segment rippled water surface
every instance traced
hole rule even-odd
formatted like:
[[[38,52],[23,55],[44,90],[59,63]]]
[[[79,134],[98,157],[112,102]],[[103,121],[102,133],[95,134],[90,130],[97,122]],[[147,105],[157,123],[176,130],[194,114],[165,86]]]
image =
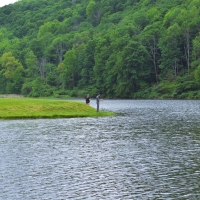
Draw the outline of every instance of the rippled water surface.
[[[105,100],[99,104],[101,110],[115,111],[118,115],[113,117],[91,118],[61,119],[15,120],[0,120],[0,200],[36,200],[94,199],[200,199],[200,101],[130,100]],[[91,106],[95,107],[95,101],[92,100]]]

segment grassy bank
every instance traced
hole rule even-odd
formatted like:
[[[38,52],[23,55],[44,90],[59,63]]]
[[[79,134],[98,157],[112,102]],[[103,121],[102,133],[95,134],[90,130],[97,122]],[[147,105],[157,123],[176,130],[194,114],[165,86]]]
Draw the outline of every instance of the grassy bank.
[[[0,98],[0,119],[15,119],[36,118],[62,118],[83,117],[89,117],[108,116],[115,115],[113,114],[115,113],[102,111],[98,112],[92,107],[89,106],[81,102],[77,102],[60,100],[40,99],[35,99],[23,98],[19,99],[15,98]]]

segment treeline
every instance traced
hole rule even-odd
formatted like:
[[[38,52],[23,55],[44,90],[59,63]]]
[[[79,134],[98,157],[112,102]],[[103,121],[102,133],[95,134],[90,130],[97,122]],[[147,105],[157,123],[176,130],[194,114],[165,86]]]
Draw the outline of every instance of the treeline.
[[[0,94],[19,94],[31,97],[48,96],[68,96],[83,97],[88,93],[94,97],[99,91],[104,97],[111,98],[175,98],[200,99],[200,0],[194,0],[69,0],[21,0],[13,4],[0,8]]]

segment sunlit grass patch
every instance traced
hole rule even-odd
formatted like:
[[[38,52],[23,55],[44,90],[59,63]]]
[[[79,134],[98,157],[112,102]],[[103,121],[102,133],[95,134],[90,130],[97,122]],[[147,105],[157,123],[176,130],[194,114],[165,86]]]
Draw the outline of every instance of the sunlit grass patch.
[[[76,102],[68,100],[69,101],[62,100],[42,99],[20,98],[22,99],[12,98],[0,98],[0,118],[3,119],[12,119],[17,118],[15,119],[28,118],[57,118],[84,117],[90,117],[107,116],[111,116],[115,114],[111,112],[102,111],[98,112],[93,108],[81,102]]]

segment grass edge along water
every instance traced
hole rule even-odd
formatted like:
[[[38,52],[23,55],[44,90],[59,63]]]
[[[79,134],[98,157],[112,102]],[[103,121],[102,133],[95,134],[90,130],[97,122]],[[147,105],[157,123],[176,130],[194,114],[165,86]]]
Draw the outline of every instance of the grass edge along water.
[[[65,118],[88,117],[95,117],[112,116],[116,115],[113,112],[103,111],[96,112],[96,109],[82,102],[73,101],[71,100],[44,99],[24,98],[0,98],[0,119],[26,119],[49,118]]]

